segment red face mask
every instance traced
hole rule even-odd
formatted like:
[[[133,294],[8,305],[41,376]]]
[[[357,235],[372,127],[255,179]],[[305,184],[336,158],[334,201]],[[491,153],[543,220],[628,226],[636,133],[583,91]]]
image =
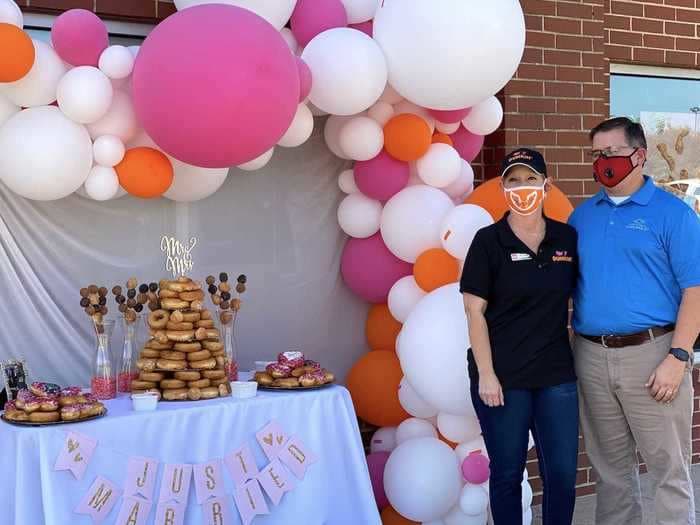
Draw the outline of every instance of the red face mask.
[[[594,180],[609,188],[615,187],[631,174],[636,167],[633,164],[631,159],[638,150],[636,147],[630,156],[612,156],[608,157],[604,156],[599,157],[593,164],[594,172]]]

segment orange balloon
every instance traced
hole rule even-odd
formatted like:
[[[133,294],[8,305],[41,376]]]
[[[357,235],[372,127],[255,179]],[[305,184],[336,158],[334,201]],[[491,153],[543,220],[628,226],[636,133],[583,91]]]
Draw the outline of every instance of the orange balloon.
[[[366,335],[368,344],[371,350],[381,350],[394,351],[397,336],[401,329],[402,325],[391,314],[388,308],[387,304],[375,304],[370,308],[366,322]]]
[[[155,149],[147,147],[138,147],[127,150],[123,159],[115,168],[121,186],[132,195],[143,198],[152,198],[161,196],[171,186],[173,179],[173,170],[171,162],[165,154]]]
[[[487,210],[492,216],[495,222],[500,220],[509,209],[504,196],[500,178],[495,178],[485,182],[478,187],[465,199],[464,203],[478,205]],[[563,192],[552,183],[544,202],[544,212],[548,217],[565,223],[573,210],[572,204]]]
[[[433,135],[432,139],[432,143],[443,143],[452,146],[454,145],[452,139],[446,134],[438,132],[437,132]]]
[[[405,113],[394,117],[389,120],[384,127],[384,143],[386,151],[393,157],[399,160],[407,162],[416,160],[423,156],[428,150],[431,144],[432,136],[431,129],[424,119],[414,114]]]
[[[459,264],[457,260],[445,250],[440,248],[434,248],[421,253],[414,264],[413,272],[418,286],[426,292],[430,292],[444,285],[456,282],[459,278]]]
[[[20,28],[14,25],[6,23],[0,23],[0,82],[14,82],[26,76],[33,66],[35,59],[35,50],[34,45],[29,35]]]
[[[420,523],[412,521],[406,518],[401,515],[392,507],[388,505],[381,513],[382,525],[420,525]]]
[[[357,415],[363,420],[378,427],[395,426],[410,417],[400,405],[398,395],[399,384],[403,374],[398,358],[394,352],[388,351],[373,351],[365,354],[356,362],[350,371],[346,383],[347,387],[350,392]]]

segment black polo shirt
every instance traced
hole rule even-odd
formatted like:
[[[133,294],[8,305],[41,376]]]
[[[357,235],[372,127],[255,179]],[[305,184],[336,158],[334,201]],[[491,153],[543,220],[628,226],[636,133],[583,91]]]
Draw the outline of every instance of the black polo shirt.
[[[498,222],[477,232],[466,259],[460,284],[461,292],[479,296],[488,302],[485,316],[488,327],[495,373],[504,389],[525,389],[552,386],[576,380],[567,326],[569,303],[576,281],[578,263],[577,248],[577,234],[571,226],[546,218],[546,233],[538,253],[533,253],[511,230],[506,216]],[[478,381],[478,371],[470,348],[468,358],[470,380]]]

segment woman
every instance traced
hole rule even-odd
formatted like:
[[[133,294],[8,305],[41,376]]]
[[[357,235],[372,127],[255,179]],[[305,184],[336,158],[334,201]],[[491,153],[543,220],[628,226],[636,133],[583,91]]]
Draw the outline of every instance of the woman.
[[[471,347],[468,357],[472,401],[478,417],[491,463],[490,492],[491,508],[495,525],[516,525],[522,522],[521,486],[531,431],[535,441],[544,486],[543,525],[571,524],[574,507],[578,444],[578,399],[568,329],[568,304],[575,284],[577,268],[576,234],[573,228],[543,216],[543,205],[549,186],[544,159],[539,152],[520,148],[507,156],[502,167],[502,186],[510,211],[503,219],[477,233],[471,246],[464,267],[460,286],[468,319]]]

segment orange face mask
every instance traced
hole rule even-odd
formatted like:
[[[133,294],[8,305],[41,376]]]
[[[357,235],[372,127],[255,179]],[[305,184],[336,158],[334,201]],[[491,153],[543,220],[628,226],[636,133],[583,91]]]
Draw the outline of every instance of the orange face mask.
[[[545,187],[546,183],[544,183],[540,186],[522,186],[514,188],[504,188],[504,192],[507,204],[514,213],[525,216],[535,213],[543,202],[546,195]]]

